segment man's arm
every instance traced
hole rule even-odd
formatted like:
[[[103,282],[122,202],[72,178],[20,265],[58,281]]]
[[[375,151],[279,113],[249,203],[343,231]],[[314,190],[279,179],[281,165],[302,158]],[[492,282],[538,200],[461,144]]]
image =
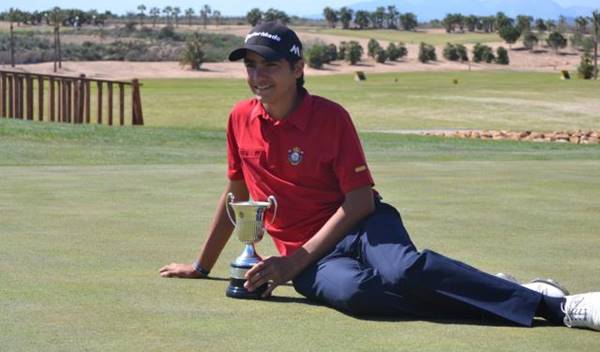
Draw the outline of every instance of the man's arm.
[[[249,197],[247,188],[244,180],[229,181],[218,203],[209,232],[207,239],[201,251],[198,259],[200,267],[204,270],[210,271],[214,265],[223,249],[230,237],[233,230],[233,226],[227,216],[226,212],[227,194],[231,191],[234,195],[236,201],[246,201]],[[195,271],[193,264],[183,263],[172,263],[160,269],[160,276],[165,277],[194,278],[202,277],[199,273]]]
[[[368,186],[347,193],[344,202],[332,216],[315,235],[298,250],[288,257],[270,257],[255,265],[246,275],[247,280],[246,289],[253,290],[268,282],[270,283],[269,288],[263,295],[268,296],[275,287],[292,279],[308,266],[319,259],[335,246],[348,231],[362,219],[372,213],[375,208],[372,187]]]

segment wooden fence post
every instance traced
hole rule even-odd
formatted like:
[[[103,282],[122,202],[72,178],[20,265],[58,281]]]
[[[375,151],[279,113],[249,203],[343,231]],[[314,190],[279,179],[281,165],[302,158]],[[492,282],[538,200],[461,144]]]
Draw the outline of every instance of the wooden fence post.
[[[85,111],[86,123],[88,124],[90,123],[91,113],[91,104],[90,91],[91,93],[90,85],[90,81],[86,80],[84,85],[85,89]]]
[[[8,78],[8,117],[13,118],[15,117],[14,111],[15,112],[14,106],[15,104],[14,93],[15,89],[14,84],[15,86],[15,78],[14,74],[11,74]]]
[[[108,122],[109,126],[113,126],[113,84],[112,82],[108,82]]]
[[[124,95],[124,85],[123,83],[119,83],[119,110],[120,126],[124,125],[125,116],[124,115],[125,98]]]
[[[142,125],[144,124],[143,120],[143,116],[141,102],[139,83],[138,79],[133,79],[132,82],[132,125]]]
[[[42,75],[38,76],[38,121],[44,121],[44,111],[43,107],[44,103],[43,96],[44,98],[44,78]]]
[[[102,109],[103,105],[102,96],[102,92],[103,86],[101,81],[97,81],[97,122],[100,126],[102,123]]]
[[[56,101],[55,94],[55,81],[53,77],[50,77],[49,80],[50,93],[49,96],[49,117],[51,122],[55,122],[55,99]]]
[[[7,76],[4,72],[0,72],[0,117],[7,117],[6,113],[7,109],[6,110],[7,104],[6,94],[7,86],[6,88],[7,82],[6,76]]]
[[[33,101],[33,91],[34,93],[33,84],[33,79],[31,75],[27,74],[25,76],[26,87],[25,85],[26,97],[26,114],[27,120],[33,120],[34,111],[33,106],[34,106]]]

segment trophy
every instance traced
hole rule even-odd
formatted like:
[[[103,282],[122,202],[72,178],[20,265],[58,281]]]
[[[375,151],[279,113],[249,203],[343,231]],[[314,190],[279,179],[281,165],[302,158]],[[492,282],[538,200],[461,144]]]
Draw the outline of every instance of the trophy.
[[[234,232],[240,241],[244,243],[245,247],[240,256],[235,259],[230,265],[230,270],[231,280],[226,292],[227,297],[249,299],[260,299],[262,294],[267,288],[268,284],[266,283],[255,290],[251,292],[244,288],[245,278],[246,272],[263,259],[256,253],[255,244],[261,240],[264,234],[264,221],[265,211],[275,205],[272,221],[275,220],[277,209],[277,203],[274,196],[269,196],[266,202],[251,201],[235,202],[235,196],[230,192],[227,196],[226,208],[227,214],[234,227]],[[233,210],[235,215],[235,221],[231,215],[229,209],[230,205]]]

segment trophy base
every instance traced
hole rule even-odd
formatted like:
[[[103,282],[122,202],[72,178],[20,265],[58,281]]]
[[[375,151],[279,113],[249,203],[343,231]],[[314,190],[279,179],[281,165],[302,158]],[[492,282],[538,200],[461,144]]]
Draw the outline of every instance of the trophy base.
[[[251,292],[247,290],[244,286],[245,280],[232,278],[228,287],[226,291],[226,296],[231,298],[244,299],[263,299],[262,295],[266,290],[269,284],[264,284],[255,290]]]

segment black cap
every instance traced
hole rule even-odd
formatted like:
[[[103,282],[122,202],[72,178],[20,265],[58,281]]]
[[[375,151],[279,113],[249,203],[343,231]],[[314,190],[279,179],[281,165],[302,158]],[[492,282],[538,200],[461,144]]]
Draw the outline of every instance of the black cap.
[[[268,22],[255,26],[246,37],[244,46],[231,52],[229,56],[229,61],[236,61],[245,57],[247,50],[255,52],[269,61],[275,61],[281,59],[287,59],[291,61],[296,61],[302,58],[302,44],[294,31],[283,25],[276,22]]]

